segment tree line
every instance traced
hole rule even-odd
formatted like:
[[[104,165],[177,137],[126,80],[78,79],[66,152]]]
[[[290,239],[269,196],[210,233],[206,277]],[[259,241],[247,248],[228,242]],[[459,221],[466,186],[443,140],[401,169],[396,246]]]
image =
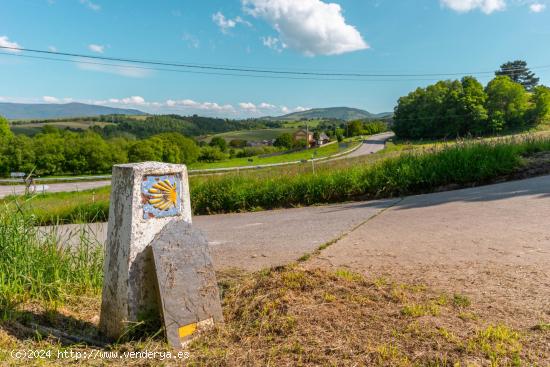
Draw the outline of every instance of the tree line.
[[[21,135],[14,135],[11,131],[7,120],[0,116],[0,176],[8,176],[10,172],[28,172],[33,171],[39,175],[84,174],[94,174],[110,172],[114,164],[147,161],[162,161],[170,163],[181,163],[190,164],[202,159],[201,149],[194,140],[177,133],[161,133],[148,138],[139,140],[122,137],[104,138],[93,131],[75,132],[67,130],[62,130],[49,126],[44,127],[40,133],[32,137]]]
[[[524,61],[516,61],[503,64],[493,80],[484,87],[476,78],[469,76],[454,81],[448,80],[438,82],[425,88],[420,88],[399,99],[395,109],[393,129],[398,137],[408,139],[433,139],[488,135],[523,130],[546,121],[550,116],[550,88],[538,84],[539,80],[528,68]]]

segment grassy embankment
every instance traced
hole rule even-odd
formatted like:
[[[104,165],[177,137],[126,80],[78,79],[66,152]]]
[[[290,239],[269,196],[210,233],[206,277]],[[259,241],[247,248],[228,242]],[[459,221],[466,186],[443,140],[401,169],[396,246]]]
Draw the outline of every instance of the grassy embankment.
[[[301,165],[291,169],[283,168],[250,173],[229,174],[220,176],[190,177],[192,207],[195,214],[207,214],[248,211],[339,202],[360,199],[373,199],[431,192],[451,185],[453,188],[487,183],[518,172],[530,164],[530,159],[536,152],[550,152],[550,138],[538,138],[527,137],[519,139],[497,140],[481,142],[469,141],[437,146],[426,149],[395,151],[354,160],[345,160],[318,165],[314,175],[309,165]],[[24,212],[34,215],[37,221],[41,224],[102,221],[107,219],[109,188],[89,192],[39,195],[22,203],[24,198],[17,199]],[[13,198],[6,198],[4,202],[14,208]]]
[[[321,147],[307,150],[305,149],[300,151],[265,157],[256,156],[248,158],[235,158],[224,161],[216,162],[200,162],[194,163],[189,166],[189,169],[207,169],[224,168],[237,167],[254,166],[270,164],[274,164],[307,160],[314,158],[323,158],[347,151],[355,147],[360,143],[357,141],[348,142],[348,147],[344,148],[340,148],[338,143],[334,143]]]
[[[541,365],[549,357],[544,346],[550,336],[550,325],[544,322],[519,331],[499,322],[497,317],[488,321],[478,316],[479,307],[465,295],[440,293],[422,284],[400,283],[372,274],[368,278],[345,269],[321,270],[295,264],[249,274],[233,273],[218,273],[225,323],[202,335],[187,347],[190,356],[185,365],[225,366],[296,365],[311,366],[328,365],[413,366],[500,366]],[[58,359],[58,351],[70,350],[82,353],[147,351],[170,352],[163,340],[161,331],[140,332],[139,325],[132,325],[132,338],[125,338],[110,344],[102,340],[98,330],[102,276],[100,247],[90,246],[90,237],[83,233],[79,246],[70,250],[59,245],[53,236],[38,236],[32,220],[19,214],[0,216],[0,316],[0,365],[50,366],[91,365],[180,366],[183,362],[178,360],[82,359]],[[41,358],[14,360],[11,351],[45,350]],[[75,342],[74,338],[104,343],[102,347],[89,347],[83,342]]]

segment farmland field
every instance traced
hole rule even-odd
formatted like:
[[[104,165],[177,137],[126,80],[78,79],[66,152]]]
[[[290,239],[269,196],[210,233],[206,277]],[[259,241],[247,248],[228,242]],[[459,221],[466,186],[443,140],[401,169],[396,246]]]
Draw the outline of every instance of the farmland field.
[[[232,131],[218,134],[206,137],[202,140],[209,142],[213,137],[219,137],[223,138],[228,142],[235,139],[240,139],[250,141],[255,141],[270,140],[275,139],[281,135],[285,133],[293,133],[297,130],[293,128],[282,128],[280,129],[266,129],[248,130]]]
[[[298,121],[294,121],[286,122],[282,125],[286,128],[301,128],[305,127],[306,121],[310,128],[315,128],[324,120],[316,119],[318,120]]]
[[[64,129],[68,128],[73,129],[85,130],[93,126],[106,126],[112,124],[107,122],[89,121],[69,121],[56,121],[40,123],[16,123],[11,126],[11,130],[16,134],[34,135],[40,132],[41,129],[46,126],[52,126],[60,129]]]

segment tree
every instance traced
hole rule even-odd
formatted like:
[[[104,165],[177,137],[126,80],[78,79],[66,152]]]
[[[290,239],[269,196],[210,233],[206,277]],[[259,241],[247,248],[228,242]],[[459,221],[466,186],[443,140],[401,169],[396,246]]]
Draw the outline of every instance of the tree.
[[[209,146],[201,148],[201,154],[199,158],[200,161],[212,162],[225,160],[229,157],[228,154],[223,153],[217,146]]]
[[[356,120],[348,123],[347,130],[347,136],[350,137],[361,135],[363,130],[363,124],[361,120]]]
[[[530,121],[535,124],[543,122],[550,119],[550,88],[543,86],[537,86],[534,90],[532,98],[533,102],[533,108],[531,112],[531,116]]]
[[[221,150],[219,151],[225,152],[227,149],[227,143],[224,138],[218,137],[213,137],[210,142],[209,145],[212,147],[217,147]]]
[[[501,65],[500,70],[495,72],[496,76],[507,76],[513,81],[522,85],[527,91],[531,91],[537,86],[540,79],[536,77],[534,73],[527,67],[527,62],[520,60],[515,61],[507,62]]]
[[[487,107],[490,123],[494,131],[506,129],[515,129],[526,125],[526,114],[529,108],[529,101],[530,97],[521,84],[514,82],[507,76],[498,76],[490,81],[486,88],[487,98]]]
[[[9,141],[13,136],[13,134],[11,131],[8,120],[1,116],[0,117],[0,143]]]
[[[293,136],[289,133],[285,133],[276,138],[276,139],[273,145],[277,147],[283,147],[281,148],[291,149],[294,145],[294,140]]]

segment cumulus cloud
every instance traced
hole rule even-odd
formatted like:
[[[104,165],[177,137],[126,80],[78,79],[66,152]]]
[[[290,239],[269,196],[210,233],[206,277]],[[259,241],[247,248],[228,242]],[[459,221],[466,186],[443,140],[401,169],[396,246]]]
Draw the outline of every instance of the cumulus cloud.
[[[95,3],[90,0],[80,0],[80,3],[84,5],[90,9],[95,11],[99,11],[101,8],[101,6]]]
[[[226,18],[224,14],[220,12],[218,12],[214,14],[213,13],[212,18],[213,22],[219,27],[223,34],[227,34],[230,29],[235,28],[239,24],[244,24],[250,26],[251,24],[247,21],[238,16],[232,19]]]
[[[496,11],[503,11],[506,7],[506,0],[440,0],[442,5],[451,9],[458,12],[463,13],[478,9],[486,14],[490,14]]]
[[[21,47],[18,43],[11,41],[10,41],[8,37],[4,35],[5,36],[0,36],[0,46],[4,47],[8,47],[12,49],[3,49],[7,52],[17,53],[20,52],[19,48],[21,48]]]
[[[546,5],[541,3],[534,3],[529,6],[531,12],[535,13],[539,13],[544,11],[546,7]]]
[[[239,107],[244,110],[254,112],[258,111],[257,110],[257,108],[255,104],[248,102],[244,103],[239,103]]]
[[[89,46],[88,44],[88,49],[93,52],[100,53],[104,53],[105,46],[96,44],[90,44]]]
[[[57,98],[52,96],[43,96],[42,99],[44,102],[49,103],[58,103],[61,101]]]
[[[276,109],[276,107],[275,105],[264,102],[263,102],[259,104],[258,108],[263,109]]]
[[[336,3],[326,3],[320,0],[242,0],[245,12],[253,17],[264,19],[278,32],[278,38],[281,43],[308,56],[323,55],[336,55],[370,48],[359,32],[354,26],[347,24],[340,5]]]

